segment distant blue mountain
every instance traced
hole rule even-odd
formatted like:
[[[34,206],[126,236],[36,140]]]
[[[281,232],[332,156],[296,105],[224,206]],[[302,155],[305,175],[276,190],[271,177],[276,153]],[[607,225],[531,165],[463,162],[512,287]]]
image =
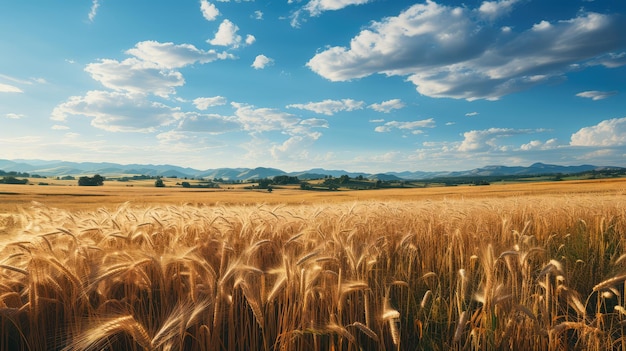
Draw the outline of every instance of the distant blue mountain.
[[[596,170],[617,169],[625,169],[621,167],[585,165],[571,166],[564,166],[540,163],[535,163],[529,166],[510,166],[494,165],[463,171],[428,172],[418,171],[391,172],[372,174],[360,172],[350,172],[342,170],[329,170],[317,168],[296,172],[285,172],[279,169],[262,167],[252,168],[224,168],[201,170],[170,165],[155,165],[103,163],[32,160],[0,160],[0,170],[7,172],[14,171],[53,177],[69,175],[75,176],[99,174],[104,176],[139,175],[174,177],[205,178],[211,179],[218,178],[234,181],[243,181],[262,178],[270,178],[280,175],[296,176],[302,180],[323,178],[328,176],[337,177],[344,175],[352,177],[362,176],[369,179],[392,180],[413,180],[428,179],[440,177],[487,176],[531,176],[547,174],[571,174]]]

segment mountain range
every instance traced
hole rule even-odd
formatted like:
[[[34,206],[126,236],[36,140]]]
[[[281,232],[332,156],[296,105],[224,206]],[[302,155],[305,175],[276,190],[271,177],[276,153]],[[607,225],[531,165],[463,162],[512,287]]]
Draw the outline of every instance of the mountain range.
[[[218,178],[231,181],[244,181],[253,179],[270,178],[281,175],[296,176],[300,179],[318,179],[327,176],[339,177],[345,175],[352,177],[362,176],[369,179],[392,180],[415,180],[445,177],[516,176],[524,176],[562,173],[567,174],[613,169],[618,170],[625,170],[621,167],[585,165],[567,166],[539,163],[535,163],[529,166],[508,166],[496,165],[461,171],[445,171],[437,172],[417,171],[389,172],[373,174],[360,172],[350,172],[343,170],[330,170],[317,168],[296,172],[286,172],[279,169],[262,167],[252,168],[222,168],[201,170],[170,165],[130,164],[79,162],[32,160],[8,160],[0,159],[0,170],[7,172],[23,172],[48,177],[92,175],[97,174],[107,177],[134,175],[199,178],[211,179]]]

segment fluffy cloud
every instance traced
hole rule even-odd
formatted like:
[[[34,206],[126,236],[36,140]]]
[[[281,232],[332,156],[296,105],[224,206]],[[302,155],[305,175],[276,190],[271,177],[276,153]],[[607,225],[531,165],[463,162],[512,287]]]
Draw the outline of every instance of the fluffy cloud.
[[[65,102],[54,108],[51,118],[57,121],[65,121],[71,115],[80,115],[92,118],[91,125],[97,128],[114,132],[151,132],[162,126],[171,124],[180,118],[178,110],[159,103],[147,100],[143,94],[137,94],[101,91],[89,91],[83,96],[72,96]]]
[[[229,46],[235,48],[239,47],[242,42],[242,38],[237,32],[239,31],[239,27],[229,20],[225,18],[219,26],[217,31],[213,39],[207,40],[207,42],[213,45],[224,46]],[[248,45],[252,44],[256,40],[254,36],[247,34],[245,42]]]
[[[391,99],[393,100],[388,100],[381,103],[375,103],[368,106],[370,108],[374,110],[379,112],[388,113],[395,109],[400,109],[406,106],[405,105],[400,99]]]
[[[24,117],[24,115],[22,114],[11,113],[7,113],[5,116],[10,119],[20,119]]]
[[[328,99],[320,102],[311,102],[304,104],[291,104],[285,107],[290,108],[295,108],[312,111],[319,114],[332,115],[338,112],[343,111],[351,111],[355,110],[362,109],[364,105],[364,101],[358,101],[350,99],[335,100]]]
[[[466,113],[465,116],[470,117],[471,117],[475,116],[479,114],[478,112],[468,112],[470,113]]]
[[[226,104],[227,101],[225,97],[220,96],[217,96],[213,97],[203,97],[194,99],[193,102],[194,106],[199,110],[205,110],[209,108],[209,107],[218,106]]]
[[[234,56],[225,52],[220,53],[214,50],[203,51],[190,44],[181,44],[177,45],[170,42],[162,43],[155,41],[144,41],[136,44],[135,47],[126,51],[127,54],[135,56],[145,63],[144,67],[149,68],[153,65],[156,67],[170,69],[179,68],[196,63],[204,64],[219,60],[234,58]]]
[[[528,143],[521,145],[520,149],[523,151],[538,150],[550,150],[555,148],[559,146],[558,140],[553,138],[544,142],[539,140],[535,140],[531,141]]]
[[[617,91],[586,91],[576,94],[576,96],[580,97],[589,98],[595,101],[604,99],[617,94]]]
[[[501,0],[499,1],[484,1],[481,5],[478,10],[481,15],[493,20],[508,14],[511,12],[515,3],[519,2],[519,0]]]
[[[514,136],[515,135],[528,134],[536,132],[535,130],[502,128],[491,128],[484,130],[472,130],[463,134],[464,139],[458,147],[457,150],[463,152],[476,152],[485,151],[493,149],[498,149],[502,150],[502,147],[498,146],[496,142],[499,138]]]
[[[186,113],[179,123],[177,130],[179,131],[199,133],[220,134],[241,129],[240,124],[233,119],[215,114],[208,114]]]
[[[235,109],[235,116],[237,117],[237,121],[243,125],[246,131],[258,132],[278,130],[287,131],[291,130],[300,123],[300,119],[296,116],[276,109],[266,108],[256,108],[251,105],[233,102],[231,104]]]
[[[305,10],[309,12],[311,16],[316,16],[320,15],[323,11],[332,11],[339,10],[351,5],[358,5],[365,4],[373,0],[310,0],[304,7]]]
[[[433,118],[428,119],[424,120],[406,122],[396,121],[390,121],[381,126],[376,127],[375,130],[377,132],[389,132],[394,129],[409,131],[414,134],[420,134],[424,132],[420,129],[427,128],[435,128],[435,123]]]
[[[219,53],[213,50],[203,51],[190,44],[184,44],[176,45],[172,43],[162,43],[154,41],[138,42],[135,47],[126,51],[127,54],[135,56],[121,61],[110,59],[103,59],[97,62],[88,64],[84,70],[90,74],[92,78],[98,81],[106,87],[118,91],[124,91],[134,93],[151,93],[159,96],[166,97],[175,92],[175,88],[184,85],[185,81],[181,73],[173,69],[196,63],[207,63],[222,59],[234,58],[230,53]]]
[[[316,140],[322,135],[318,131],[314,131],[313,128],[328,128],[328,122],[322,119],[307,119],[303,120],[295,115],[284,112],[277,109],[267,108],[257,108],[251,105],[233,102],[231,104],[235,109],[234,118],[233,120],[241,124],[244,130],[248,131],[255,138],[261,133],[266,132],[279,131],[283,134],[289,135],[292,140]]]
[[[23,91],[19,88],[11,85],[0,83],[0,93],[4,92],[13,93],[23,93]]]
[[[570,145],[575,146],[608,147],[626,145],[626,117],[613,119],[605,120],[593,126],[583,128],[572,135]]]
[[[86,66],[85,71],[89,73],[93,79],[97,80],[106,87],[118,91],[125,91],[133,93],[151,93],[159,96],[166,97],[175,92],[175,87],[184,85],[184,78],[180,72],[169,70],[164,70],[157,67],[149,68],[145,67],[145,62],[134,58],[130,58],[120,62],[116,60],[104,59]]]
[[[476,12],[463,7],[444,6],[429,0],[422,4],[416,4],[396,16],[374,22],[351,40],[349,47],[334,46],[321,51],[308,61],[307,66],[316,73],[332,81],[345,81],[377,74],[405,76],[415,85],[418,92],[428,97],[447,97],[471,100],[480,99],[494,100],[562,75],[576,65],[608,54],[612,51],[618,50],[626,44],[626,37],[618,34],[626,31],[626,22],[616,16],[582,12],[575,18],[552,22],[543,21],[527,29],[516,32],[512,29],[505,30],[484,24]],[[482,8],[485,14],[489,6],[503,10],[508,2],[502,1]]]
[[[220,14],[219,10],[217,9],[215,5],[211,3],[206,0],[201,0],[200,2],[200,6],[203,17],[208,21],[214,21]]]
[[[269,65],[273,64],[273,59],[261,54],[262,55],[257,55],[252,65],[250,66],[256,69],[262,69]]]

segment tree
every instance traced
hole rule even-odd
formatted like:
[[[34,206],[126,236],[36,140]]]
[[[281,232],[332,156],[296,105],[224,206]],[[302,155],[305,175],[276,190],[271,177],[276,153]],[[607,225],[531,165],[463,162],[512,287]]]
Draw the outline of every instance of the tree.
[[[102,186],[105,179],[105,178],[97,174],[92,177],[84,176],[79,178],[78,183],[79,186]]]
[[[7,176],[1,179],[0,178],[0,183],[5,184],[26,184],[28,183],[28,179],[18,179],[12,176]]]
[[[157,180],[155,182],[155,187],[165,187],[165,185],[162,179],[161,178],[157,178]]]
[[[191,187],[190,183],[185,181],[186,182],[182,182],[181,185],[181,186],[185,188],[189,188]]]

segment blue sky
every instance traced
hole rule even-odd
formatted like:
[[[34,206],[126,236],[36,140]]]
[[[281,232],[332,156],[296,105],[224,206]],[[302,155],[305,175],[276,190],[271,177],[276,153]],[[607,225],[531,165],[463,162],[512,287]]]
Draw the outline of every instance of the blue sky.
[[[454,1],[348,0],[199,1],[95,0],[35,1],[0,1],[0,158],[130,163],[172,164],[203,169],[226,167],[273,167],[293,172],[317,167],[365,172],[466,170],[487,165],[527,165],[538,162],[568,165],[588,164],[626,166],[626,2],[611,0],[544,0]]]

